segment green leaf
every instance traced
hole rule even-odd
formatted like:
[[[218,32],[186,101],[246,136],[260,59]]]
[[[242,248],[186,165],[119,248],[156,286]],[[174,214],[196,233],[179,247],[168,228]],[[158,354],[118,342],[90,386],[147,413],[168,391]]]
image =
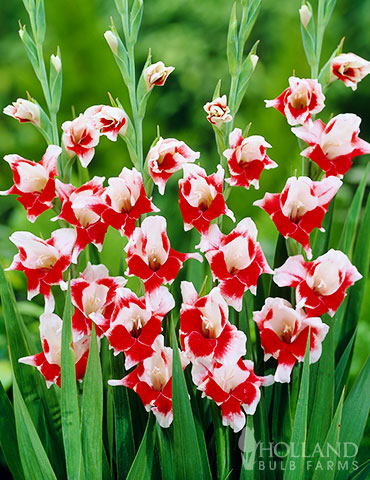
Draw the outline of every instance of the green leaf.
[[[324,217],[322,225],[324,232],[316,230],[316,235],[312,250],[313,252],[313,258],[317,259],[316,258],[328,251],[329,247],[329,242],[332,223],[334,214],[335,206],[335,202],[336,197],[330,202],[327,213]]]
[[[82,442],[82,455],[84,467],[84,474],[86,478],[97,479],[101,478],[102,474],[102,454],[103,452],[102,439],[103,401],[103,390],[102,375],[98,347],[94,324],[93,324],[89,354],[84,382],[82,402],[81,436]]]
[[[370,241],[370,196],[368,196],[364,214],[358,234],[352,261],[364,278],[359,280],[351,287],[347,304],[344,315],[341,319],[341,323],[339,352],[344,351],[356,328],[361,311],[362,304],[363,304],[370,263],[370,251],[369,247]]]
[[[130,16],[130,38],[133,45],[136,43],[141,23],[143,14],[144,5],[143,0],[134,0],[131,11]]]
[[[349,394],[344,404],[342,418],[340,436],[340,442],[342,445],[346,442],[350,442],[359,446],[363,435],[370,409],[370,403],[368,400],[368,396],[370,389],[370,356],[369,356],[361,372]],[[355,457],[344,458],[344,449],[341,449],[341,454],[338,458],[338,462],[348,461],[349,466],[349,470],[340,470],[337,475],[336,480],[346,480]]]
[[[213,93],[212,99],[214,100],[219,97],[221,96],[221,92],[220,94],[222,81],[223,80],[219,79],[216,85],[215,89]]]
[[[235,76],[237,74],[238,66],[238,41],[237,30],[238,24],[236,14],[236,3],[234,3],[232,9],[229,22],[229,26],[227,40],[227,55],[230,74],[231,76]]]
[[[256,56],[257,47],[259,43],[259,39],[253,46],[250,51],[247,57],[242,64],[240,70],[240,74],[238,80],[237,94],[235,104],[233,111],[234,116],[235,116],[245,95],[249,81],[254,71],[256,65],[254,59],[251,55]]]
[[[370,166],[367,164],[363,177],[357,189],[352,201],[350,208],[348,212],[343,231],[340,241],[339,248],[342,251],[351,258],[351,253],[353,245],[355,239],[356,227],[358,223],[361,212],[361,209],[365,190],[367,183],[367,178]]]
[[[242,17],[239,32],[239,62],[241,63],[243,57],[243,53],[244,47],[246,43],[254,25],[260,10],[262,0],[252,0],[247,2],[246,0],[242,0]]]
[[[170,437],[170,429],[162,429],[157,422],[156,425],[156,445],[158,449],[159,453],[159,458],[162,476],[162,480],[176,480],[175,474],[174,463],[173,441],[172,436]]]
[[[319,361],[319,366],[318,370],[315,395],[312,406],[312,413],[310,421],[310,427],[308,431],[307,448],[308,455],[311,455],[317,444],[322,445],[330,427],[334,408],[334,356],[334,328],[331,327],[322,345],[322,354]],[[316,460],[313,464],[316,465]]]
[[[212,401],[211,408],[214,428],[214,432],[216,447],[217,471],[217,475],[218,479],[223,480],[227,475],[229,471],[229,449],[228,434],[227,427],[223,426],[222,423],[221,413],[216,403]]]
[[[256,443],[254,429],[254,416],[248,415],[247,417],[245,430],[244,429],[239,441],[239,446],[242,451],[242,464],[241,469],[240,480],[254,480],[256,479],[253,466],[255,465],[256,449]]]
[[[308,403],[309,385],[309,360],[310,338],[310,332],[309,332],[303,368],[302,376],[296,411],[294,421],[290,445],[297,445],[305,451],[307,424]],[[304,477],[304,472],[305,458],[304,454],[298,456],[294,456],[294,449],[290,449],[286,462],[286,469],[284,475],[284,480],[294,480]]]
[[[342,412],[343,406],[344,392],[343,392],[339,403],[333,419],[332,421],[324,443],[318,442],[319,445],[322,452],[330,452],[325,457],[325,462],[322,469],[317,468],[313,468],[314,472],[312,480],[334,480],[336,468],[336,465],[338,457],[335,449],[338,444],[341,425]],[[316,467],[316,462],[313,463]],[[331,464],[330,468],[327,467]]]
[[[132,421],[127,387],[113,387],[114,408],[115,428],[116,458],[117,472],[117,478],[126,478],[135,456],[134,427]],[[119,355],[112,358],[112,374],[113,378],[121,378],[125,376],[126,372],[124,368],[124,360],[123,355]]]
[[[151,478],[153,460],[155,440],[155,418],[153,414],[149,414],[149,416],[146,429],[143,437],[138,451],[136,455],[133,463],[127,476],[127,480],[150,480]]]
[[[370,459],[369,459],[359,466],[358,467],[354,472],[352,472],[348,478],[348,480],[368,480],[370,471]]]
[[[19,450],[25,478],[28,480],[57,480],[36,430],[21,394],[19,390],[16,378],[14,377],[13,387],[14,397],[14,406],[15,418]]]
[[[42,44],[44,40],[46,27],[45,17],[44,0],[35,0],[35,13],[34,18],[35,16],[36,33],[35,31],[36,36],[35,41],[36,39],[37,43]]]
[[[63,437],[66,458],[67,474],[69,480],[78,479],[80,474],[81,456],[80,417],[76,382],[75,365],[75,354],[72,345],[71,306],[71,293],[69,284],[68,291],[66,297],[63,319],[61,357],[61,385],[62,389],[61,396],[62,425]]]
[[[337,365],[335,369],[335,404],[338,403],[343,388],[346,381],[346,377],[345,373],[349,371],[349,359],[350,359],[353,346],[356,336],[356,330],[350,340]]]
[[[173,415],[174,443],[175,461],[176,479],[181,480],[185,480],[189,478],[200,478],[205,479],[210,478],[208,472],[204,471],[197,435],[195,424],[191,408],[178,347],[174,328],[172,328],[173,363],[172,380]]]
[[[15,421],[13,408],[1,382],[0,383],[0,409],[1,413],[0,418],[0,445],[6,461],[6,463],[15,480],[21,480],[25,478],[23,472],[20,458],[17,438]]]

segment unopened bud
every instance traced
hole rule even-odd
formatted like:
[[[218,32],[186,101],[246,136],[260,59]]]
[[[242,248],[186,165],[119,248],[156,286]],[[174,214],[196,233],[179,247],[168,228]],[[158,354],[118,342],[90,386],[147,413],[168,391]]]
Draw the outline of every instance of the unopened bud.
[[[59,73],[61,69],[62,65],[60,57],[57,55],[52,54],[51,57],[51,62],[55,69],[57,73]]]
[[[255,69],[258,62],[259,58],[257,55],[253,54],[252,54],[250,58],[251,58],[252,66],[253,66],[253,70]]]
[[[312,12],[310,10],[307,6],[308,5],[303,5],[299,10],[299,11],[301,22],[304,28],[306,28],[312,16]]]
[[[114,54],[117,55],[118,49],[118,42],[116,37],[112,31],[110,30],[109,30],[104,33],[104,36],[109,46]]]
[[[23,39],[24,29],[22,28],[18,31],[21,41]]]

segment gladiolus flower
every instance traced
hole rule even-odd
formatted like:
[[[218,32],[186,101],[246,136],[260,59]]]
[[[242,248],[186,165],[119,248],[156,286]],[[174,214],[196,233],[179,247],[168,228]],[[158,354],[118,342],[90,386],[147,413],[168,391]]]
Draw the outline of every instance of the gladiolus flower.
[[[102,198],[104,190],[102,186],[105,177],[94,177],[92,180],[78,188],[70,184],[64,184],[56,179],[56,186],[57,192],[62,202],[62,206],[61,213],[52,220],[60,218],[66,221],[77,229],[77,237],[72,259],[72,263],[77,263],[77,258],[80,252],[91,242],[101,251],[105,235],[108,228],[108,224],[103,223],[101,219],[101,214],[106,207]]]
[[[321,120],[316,120],[312,126],[304,126],[292,129],[296,136],[311,145],[300,154],[310,159],[316,163],[325,173],[327,177],[332,176],[336,176],[341,177],[348,172],[352,165],[352,159],[357,156],[370,153],[370,144],[358,137],[360,130],[361,118],[354,114],[340,114],[330,120],[326,126]]]
[[[87,167],[91,161],[95,153],[94,147],[99,143],[100,132],[96,122],[80,113],[81,115],[72,121],[67,121],[62,124],[63,133],[62,137],[62,141],[69,154],[73,155],[73,153],[77,155],[83,167]]]
[[[126,112],[121,108],[102,105],[96,105],[88,108],[83,114],[85,118],[90,118],[94,121],[96,126],[100,131],[101,135],[105,135],[110,141],[116,141],[119,133],[122,137],[126,133],[128,125],[128,118]]]
[[[264,273],[273,273],[268,265],[259,243],[257,241],[257,229],[253,221],[248,217],[239,222],[235,229],[229,235],[224,235],[216,224],[211,225],[208,234],[203,236],[199,245],[201,251],[206,253],[205,255],[211,267],[213,278],[220,281],[220,292],[229,305],[233,306],[237,311],[241,311],[242,307],[242,298],[245,291],[250,290],[255,295],[257,282],[260,275]]]
[[[21,123],[29,122],[33,124],[38,127],[40,126],[40,108],[37,104],[25,99],[19,98],[14,102],[3,109],[3,113],[7,115],[11,116],[16,119]]]
[[[261,344],[265,353],[265,361],[272,357],[278,360],[278,366],[274,378],[276,382],[286,383],[290,381],[291,372],[296,362],[303,362],[307,344],[309,330],[311,329],[310,336],[310,341],[309,364],[314,363],[318,361],[321,355],[322,347],[322,343],[329,329],[328,325],[324,324],[319,317],[308,318],[301,310],[294,310],[289,302],[281,298],[267,298],[261,311],[257,311],[253,313],[253,319],[257,324],[260,334]]]
[[[182,346],[188,357],[193,362],[215,360],[223,364],[231,364],[236,363],[241,356],[245,355],[246,351],[246,336],[228,321],[229,314],[227,305],[220,293],[219,288],[213,288],[209,294],[200,298],[191,282],[184,281],[180,283],[183,300],[180,315],[180,338]]]
[[[152,178],[154,183],[158,186],[159,193],[163,196],[166,184],[171,175],[182,168],[186,164],[194,161],[199,158],[200,154],[201,153],[192,151],[184,142],[171,138],[167,139],[160,138],[156,145],[150,149],[147,157],[147,161],[149,173]]]
[[[260,400],[260,386],[267,386],[273,384],[273,376],[269,375],[264,377],[256,376],[253,370],[254,366],[253,361],[239,359],[238,363],[230,365],[223,364],[216,362],[210,365],[199,363],[193,365],[192,370],[192,377],[194,382],[203,393],[203,395],[215,401],[215,403],[221,407],[222,415],[222,422],[224,426],[230,426],[235,432],[239,432],[245,425],[245,417],[242,408],[246,414],[253,415]]]
[[[241,186],[247,188],[252,184],[257,190],[259,187],[259,179],[263,169],[271,169],[279,166],[266,155],[266,148],[271,148],[271,146],[262,136],[254,135],[249,137],[243,138],[241,129],[237,128],[229,136],[230,149],[224,150],[224,155],[227,159],[231,177],[226,179],[226,182],[233,186]]]
[[[0,193],[0,195],[4,195],[15,194],[19,196],[17,200],[24,206],[27,212],[27,219],[32,222],[42,213],[52,207],[52,202],[55,197],[55,181],[54,176],[58,175],[57,166],[57,160],[61,152],[61,148],[51,144],[47,149],[40,162],[38,163],[25,159],[17,155],[6,155],[4,158],[9,164],[13,174],[14,185],[8,190]]]
[[[207,102],[203,107],[207,114],[207,120],[212,124],[219,128],[225,123],[232,121],[232,117],[230,114],[230,110],[227,104],[227,96],[223,95],[222,97],[218,97],[211,102]]]
[[[168,76],[174,71],[175,67],[170,66],[166,67],[163,62],[159,61],[159,62],[149,65],[144,71],[144,78],[148,89],[151,90],[155,86],[163,86],[166,81]]]
[[[287,285],[296,289],[296,299],[298,309],[304,306],[308,315],[319,316],[328,312],[330,316],[333,316],[346,295],[345,291],[348,287],[353,285],[356,281],[362,278],[356,267],[352,265],[347,256],[342,252],[331,249],[330,251],[319,257],[315,261],[309,262],[305,262],[301,254],[289,258],[280,268],[276,269],[273,278],[276,284],[282,287]]]
[[[144,187],[141,174],[135,168],[129,169],[124,167],[119,176],[107,179],[109,185],[105,190],[102,197],[108,207],[103,211],[102,216],[103,221],[107,224],[118,230],[122,235],[131,236],[135,228],[135,224],[141,214],[159,211],[147,196]]]
[[[227,215],[235,222],[235,218],[233,212],[227,208],[223,194],[223,190],[224,170],[219,164],[216,173],[207,176],[206,171],[197,165],[184,165],[184,178],[179,180],[179,205],[183,217],[185,232],[194,227],[202,234],[207,232],[211,221],[221,215]]]
[[[202,262],[203,258],[197,253],[190,254],[186,254],[178,252],[172,249],[166,231],[166,219],[161,216],[151,216],[144,219],[142,223],[141,227],[136,228],[125,249],[127,253],[127,274],[131,276],[136,276],[140,278],[144,281],[145,289],[149,296],[152,296],[154,291],[159,288],[162,283],[167,284],[171,284],[175,279],[185,260],[192,258]]]
[[[289,125],[294,125],[303,124],[311,120],[311,114],[316,114],[323,110],[324,106],[325,96],[323,95],[321,86],[316,79],[301,79],[293,76],[289,78],[289,87],[280,96],[273,100],[265,100],[266,106],[275,108],[287,118]]]
[[[117,289],[124,286],[127,280],[122,277],[110,277],[108,270],[104,265],[92,265],[89,261],[87,266],[78,279],[71,280],[71,294],[72,302],[76,309],[72,319],[72,325],[75,330],[81,337],[91,332],[91,319],[94,314],[94,320],[99,317],[99,323],[96,330],[99,336],[109,327],[110,318],[115,305],[116,295]]]
[[[160,287],[151,298],[150,302],[144,297],[139,298],[130,290],[126,288],[119,289],[114,309],[111,315],[110,324],[110,328],[104,333],[109,341],[110,345],[114,350],[114,355],[118,355],[121,351],[125,353],[125,366],[126,370],[152,356],[155,352],[153,344],[162,330],[161,321],[168,312],[174,308],[175,304],[174,299],[166,287]]]
[[[63,323],[58,315],[51,313],[45,313],[40,316],[40,335],[43,351],[34,355],[20,358],[19,362],[36,367],[45,378],[48,389],[53,383],[61,388],[61,347],[62,327]],[[81,380],[85,374],[88,357],[90,342],[90,336],[85,336],[81,338],[76,337],[74,329],[72,327],[73,340],[72,344],[75,355],[75,360],[76,380]]]
[[[352,88],[353,92],[357,89],[357,84],[365,77],[370,73],[370,62],[352,53],[348,53],[344,54],[341,54],[333,59],[331,62],[331,72],[333,79],[338,78],[348,87]]]
[[[309,259],[312,258],[312,254],[309,241],[309,236],[314,228],[320,228],[324,217],[330,202],[342,184],[341,180],[335,177],[328,177],[316,182],[307,177],[290,177],[287,181],[282,193],[280,194],[274,194],[266,193],[263,199],[254,202],[254,205],[259,206],[270,215],[277,229],[285,238],[289,237],[292,238],[302,245],[306,252]]]
[[[152,411],[161,427],[165,428],[169,427],[173,420],[172,399],[172,365],[173,353],[172,349],[168,347],[164,347],[164,340],[162,335],[159,335],[153,346],[155,352],[151,357],[146,359],[137,366],[134,370],[121,380],[109,380],[108,383],[113,386],[117,386],[122,385],[132,389],[139,395],[147,411]],[[185,368],[188,362],[181,351],[180,356],[183,368]]]
[[[63,278],[63,272],[70,266],[72,251],[76,238],[76,233],[73,229],[63,228],[53,232],[50,239],[43,240],[29,232],[23,231],[13,233],[9,238],[19,249],[19,253],[15,255],[12,264],[7,270],[14,270],[23,271],[27,277],[28,285],[28,301],[40,293],[45,296],[45,313],[51,313],[54,308],[54,299],[49,288],[53,285],[59,285],[62,290],[67,290],[67,285]]]

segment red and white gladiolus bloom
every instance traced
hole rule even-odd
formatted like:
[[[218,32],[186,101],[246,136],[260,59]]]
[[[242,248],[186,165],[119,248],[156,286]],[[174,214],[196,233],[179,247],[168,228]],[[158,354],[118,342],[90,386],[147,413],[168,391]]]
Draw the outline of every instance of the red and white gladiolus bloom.
[[[63,273],[69,266],[71,262],[72,251],[76,238],[76,233],[74,229],[62,228],[53,232],[50,239],[43,240],[29,232],[16,232],[11,235],[10,240],[19,248],[19,253],[15,255],[12,264],[7,270],[14,270],[23,271],[27,277],[28,285],[28,301],[40,293],[45,296],[45,313],[51,313],[54,309],[54,299],[50,291],[52,285],[59,285],[62,290],[67,290],[67,285],[63,278]]]
[[[119,289],[114,309],[111,315],[109,329],[105,332],[110,344],[110,348],[114,348],[114,355],[118,355],[121,351],[125,353],[125,366],[126,370],[152,356],[155,352],[153,345],[158,336],[162,330],[161,321],[167,313],[174,308],[175,304],[174,299],[166,287],[160,287],[151,298],[150,302],[144,297],[139,298],[132,291],[127,288],[123,288]],[[94,314],[94,321],[96,317]]]
[[[328,313],[333,316],[346,295],[346,289],[351,286],[358,280],[362,278],[356,267],[352,265],[347,256],[342,252],[331,249],[326,253],[315,260],[311,262],[306,262],[301,254],[288,258],[283,265],[275,270],[273,279],[278,286],[282,287],[289,286],[296,289],[296,299],[298,308],[304,307],[308,315],[319,316]]]
[[[175,251],[171,248],[169,239],[166,232],[167,225],[165,217],[155,215],[145,218],[142,223],[141,227],[137,227],[125,248],[127,255],[127,264],[128,268],[127,273],[130,276],[136,276],[142,279],[144,283],[146,293],[151,297],[155,291],[163,284],[171,284],[175,279],[185,260],[192,258],[202,262],[203,258],[198,253],[186,254]]]
[[[202,252],[206,252],[205,255],[210,265],[214,281],[218,279],[220,283],[219,286],[221,294],[229,305],[233,306],[235,310],[241,311],[242,307],[242,299],[245,291],[250,290],[255,295],[258,278],[262,273],[273,273],[266,260],[260,245],[257,241],[257,229],[253,221],[249,218],[242,219],[229,235],[224,235],[216,224],[211,225],[208,234],[202,236],[199,247]]]
[[[309,363],[314,363],[318,361],[321,355],[322,347],[322,343],[329,329],[328,325],[324,324],[319,317],[307,317],[301,309],[293,309],[291,304],[283,298],[267,298],[261,311],[257,311],[253,313],[253,319],[257,324],[260,334],[261,344],[264,350],[265,356],[265,361],[272,357],[278,360],[278,366],[274,378],[276,382],[286,383],[290,381],[291,372],[296,362],[302,362],[304,359],[308,338],[309,330],[310,332],[310,340]]]
[[[108,270],[104,265],[91,265],[89,261],[84,271],[81,273],[79,278],[71,280],[71,294],[72,304],[76,307],[75,312],[72,318],[72,323],[74,330],[81,336],[91,333],[91,319],[94,314],[94,320],[99,317],[99,322],[97,328],[98,335],[101,335],[109,327],[111,315],[115,305],[117,289],[124,286],[127,280],[122,277],[110,277]]]
[[[312,258],[312,254],[309,241],[309,236],[314,228],[320,228],[324,217],[330,202],[342,184],[342,181],[335,177],[324,178],[320,181],[316,182],[307,177],[290,177],[287,181],[285,186],[281,194],[274,194],[266,193],[263,199],[254,202],[254,205],[259,206],[270,215],[278,230],[285,238],[289,237],[295,240],[302,245],[307,254],[308,259]]]
[[[37,104],[25,99],[19,98],[14,102],[3,109],[3,113],[16,119],[21,123],[29,122],[38,127],[40,126],[40,108]]]
[[[337,78],[343,82],[345,86],[350,87],[354,92],[357,88],[357,84],[370,73],[370,62],[352,53],[344,53],[332,59],[331,64],[331,75],[333,81]]]
[[[310,126],[304,126],[292,129],[296,136],[310,145],[308,148],[301,152],[301,155],[312,160],[325,172],[326,176],[337,176],[341,178],[344,174],[348,172],[352,165],[352,161],[354,157],[370,153],[370,144],[358,137],[360,129],[361,118],[354,114],[340,114],[333,118],[325,125],[321,120],[317,120]]]
[[[61,343],[63,322],[58,315],[51,313],[45,313],[40,316],[40,336],[43,351],[37,354],[20,358],[19,362],[36,367],[45,378],[48,389],[53,383],[61,388]],[[88,335],[82,337],[78,336],[72,327],[73,340],[72,344],[75,355],[75,360],[76,380],[81,380],[85,374],[88,357],[90,342],[90,336]]]
[[[278,166],[274,161],[270,159],[266,153],[266,148],[271,148],[271,146],[262,136],[254,135],[244,138],[241,129],[237,128],[230,133],[229,139],[230,149],[224,150],[224,155],[227,159],[231,177],[225,180],[232,186],[241,186],[248,189],[252,184],[257,190],[259,187],[259,179],[261,174],[264,169],[272,169]]]
[[[211,102],[207,102],[203,107],[207,114],[207,120],[213,125],[219,128],[225,123],[230,122],[232,119],[229,108],[227,104],[227,97],[228,96],[224,95],[216,98]]]
[[[135,224],[140,215],[158,210],[147,196],[145,190],[141,174],[135,168],[129,169],[124,167],[119,176],[107,179],[109,186],[105,188],[102,198],[106,205],[101,215],[103,222],[118,230],[121,234],[130,237],[135,229]]]
[[[83,115],[87,118],[91,118],[99,130],[101,135],[105,135],[110,141],[117,141],[118,134],[124,136],[127,130],[128,124],[128,119],[127,115],[123,109],[116,107],[101,105],[97,105],[88,108]]]
[[[212,220],[222,215],[227,215],[235,222],[235,218],[233,212],[227,206],[223,194],[224,169],[218,164],[217,172],[208,176],[205,170],[197,165],[184,165],[184,178],[179,180],[179,204],[184,222],[184,229],[187,231],[194,227],[202,234],[207,232]]]
[[[171,66],[166,67],[162,61],[160,61],[150,65],[144,70],[143,74],[148,90],[151,90],[155,86],[162,86],[166,83],[167,78],[176,68]]]
[[[91,161],[95,153],[95,146],[99,143],[100,133],[99,127],[97,124],[96,120],[82,114],[81,114],[72,121],[67,121],[62,124],[63,133],[62,137],[62,141],[69,155],[72,156],[76,154],[80,161],[83,167],[87,167]]]
[[[252,361],[240,359],[237,363],[231,364],[223,364],[216,362],[209,364],[197,363],[192,366],[192,380],[203,393],[203,395],[211,399],[221,407],[222,417],[222,422],[224,426],[230,426],[235,432],[239,432],[245,425],[245,414],[254,415],[261,396],[260,390],[260,386],[267,386],[273,384],[273,376],[269,375],[264,377],[256,376],[253,370],[254,366]]]
[[[102,222],[101,215],[106,208],[102,196],[104,190],[103,185],[104,177],[94,177],[92,180],[78,188],[70,184],[64,184],[56,179],[56,189],[62,203],[62,208],[59,215],[52,220],[62,219],[76,228],[77,234],[76,244],[74,250],[72,258],[72,263],[77,263],[77,259],[80,252],[91,242],[101,251],[105,235],[108,228],[108,224]]]
[[[184,281],[180,283],[183,301],[180,313],[180,337],[182,348],[186,353],[188,358],[193,362],[201,362],[214,360],[224,364],[232,364],[237,363],[238,359],[246,354],[246,336],[234,326],[229,323],[229,317],[228,306],[217,287],[213,288],[208,295],[200,297],[191,282]]]
[[[158,187],[159,192],[162,196],[164,193],[166,184],[169,178],[177,171],[183,168],[185,164],[193,162],[200,157],[200,152],[195,152],[187,146],[184,142],[171,138],[166,139],[160,138],[156,144],[152,147],[148,153],[147,159],[148,171],[153,181]]]
[[[279,96],[273,100],[265,100],[266,107],[273,107],[283,114],[287,119],[288,123],[293,126],[311,121],[311,114],[316,114],[323,110],[324,106],[325,96],[323,95],[321,86],[316,79],[301,79],[293,76],[289,78],[289,87]]]
[[[173,420],[172,399],[172,370],[173,352],[171,348],[164,346],[164,338],[159,334],[153,346],[154,354],[140,363],[134,370],[121,380],[109,380],[108,383],[113,386],[123,385],[133,389],[140,397],[147,411],[152,411],[161,427],[165,428],[169,427]],[[188,362],[181,351],[180,356],[183,368],[185,368]]]
[[[39,215],[52,207],[52,202],[55,197],[55,181],[54,177],[58,175],[57,162],[59,156],[61,152],[61,148],[54,145],[50,145],[39,163],[34,162],[23,158],[18,155],[6,155],[4,158],[9,164],[13,174],[14,185],[8,190],[0,193],[0,195],[6,195],[13,194],[18,195],[18,200],[25,208],[27,212],[27,219],[33,223]]]

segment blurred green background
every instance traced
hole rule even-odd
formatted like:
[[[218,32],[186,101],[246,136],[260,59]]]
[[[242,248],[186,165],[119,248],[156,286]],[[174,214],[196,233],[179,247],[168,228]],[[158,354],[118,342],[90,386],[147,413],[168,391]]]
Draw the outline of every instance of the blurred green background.
[[[174,137],[184,141],[193,149],[201,152],[201,161],[209,173],[215,171],[218,160],[213,134],[202,107],[211,97],[218,78],[222,79],[222,93],[228,93],[229,83],[225,47],[231,0],[145,0],[143,23],[136,51],[138,74],[151,47],[154,62],[161,60],[177,68],[163,88],[155,88],[149,102],[144,128],[145,152],[156,135],[156,126],[160,125],[162,137]],[[258,53],[260,59],[234,125],[243,128],[252,121],[251,134],[263,135],[273,147],[268,153],[280,168],[262,173],[259,191],[234,188],[228,202],[238,220],[251,215],[259,230],[259,239],[268,259],[272,263],[277,232],[268,215],[252,205],[253,201],[262,197],[266,191],[279,192],[288,177],[301,167],[298,145],[284,117],[273,109],[265,110],[264,99],[275,98],[287,86],[288,78],[293,72],[300,77],[310,76],[302,47],[298,12],[300,0],[263,0],[261,12],[248,43],[250,48],[258,38],[260,42]],[[59,123],[72,118],[72,105],[77,114],[92,104],[109,103],[107,92],[118,97],[129,113],[128,96],[112,55],[102,35],[109,28],[111,15],[119,26],[113,0],[45,0],[47,23],[45,50],[46,60],[60,45],[63,64],[63,93]],[[28,92],[44,106],[42,94],[18,35],[18,18],[24,25],[29,23],[21,0],[0,1],[0,104],[2,108]],[[345,36],[344,52],[353,52],[370,59],[370,0],[339,0],[325,36],[322,63],[326,62],[341,38]],[[46,212],[32,226],[26,221],[23,209],[13,196],[0,198],[0,261],[7,267],[16,250],[8,238],[13,231],[26,229],[46,238],[56,225],[48,222],[52,215]],[[332,114],[354,112],[362,118],[361,137],[370,142],[370,116],[369,112],[370,76],[361,83],[355,93],[338,81],[327,92],[326,108],[319,116],[326,122]],[[0,157],[13,152],[30,159],[39,160],[45,149],[43,140],[31,125],[20,125],[12,118],[0,115]],[[173,247],[181,251],[188,251],[198,239],[197,234],[184,234],[177,199],[177,184],[180,172],[168,182],[164,198],[154,192],[154,200],[168,220],[168,231]],[[115,177],[129,161],[124,142],[111,143],[103,136],[91,165],[90,174]],[[368,157],[357,158],[338,195],[331,246],[337,247],[344,218],[358,181],[362,176]],[[32,331],[37,332],[37,319],[42,310],[42,300],[38,297],[31,303],[25,301],[26,283],[23,274],[11,271],[10,275],[20,307]],[[367,355],[370,336],[366,315],[370,307],[370,291],[368,287],[355,349],[353,373],[358,371]],[[118,273],[123,243],[118,233],[110,229],[102,257],[114,276]],[[11,381],[3,325],[0,321],[0,376],[7,385]],[[11,178],[9,166],[3,161],[0,178],[0,190],[9,189]],[[225,229],[232,229],[232,223],[225,219]]]

